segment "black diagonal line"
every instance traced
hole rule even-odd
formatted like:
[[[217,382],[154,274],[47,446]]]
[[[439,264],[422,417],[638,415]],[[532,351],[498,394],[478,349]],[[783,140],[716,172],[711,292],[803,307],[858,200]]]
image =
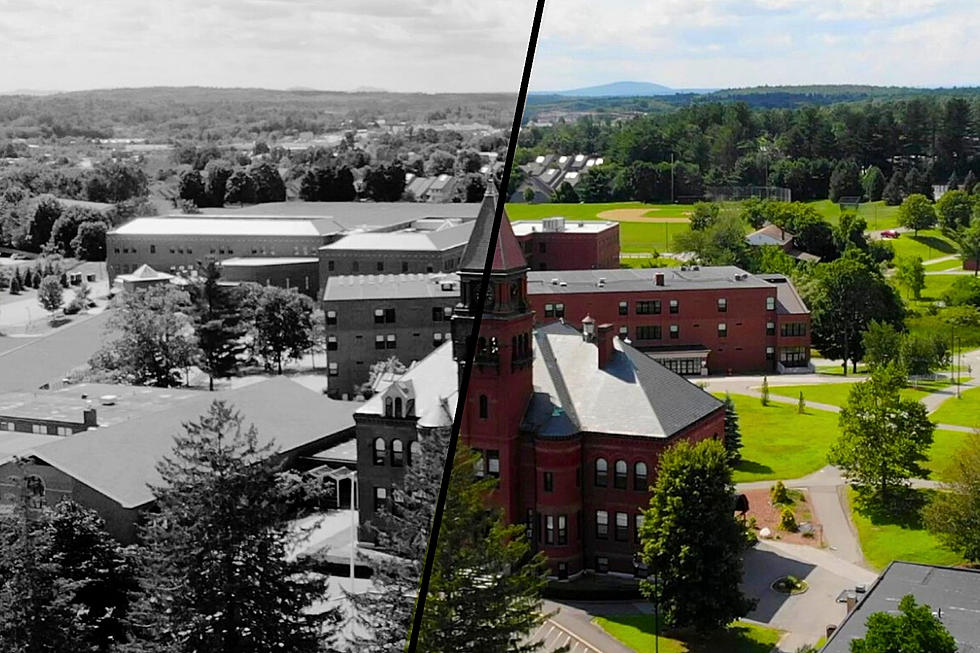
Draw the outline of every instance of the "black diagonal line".
[[[530,76],[545,0],[537,0],[515,113],[494,217],[494,227],[491,234],[481,285],[481,289],[476,301],[473,327],[466,350],[463,372],[460,376],[457,398],[457,405],[437,503],[435,507],[419,588],[407,651],[413,653],[417,651],[422,619],[438,542],[438,538],[464,409],[466,402],[466,395],[473,365],[478,334],[481,326],[485,300],[488,294],[489,280],[502,216],[526,101]]]

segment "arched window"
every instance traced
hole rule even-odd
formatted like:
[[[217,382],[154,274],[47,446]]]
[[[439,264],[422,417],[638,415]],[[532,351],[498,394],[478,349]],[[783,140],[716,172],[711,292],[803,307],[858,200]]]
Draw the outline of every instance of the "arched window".
[[[595,485],[598,487],[606,487],[608,483],[608,462],[603,458],[598,458],[595,462]]]
[[[399,467],[404,465],[404,455],[403,442],[399,439],[392,440],[391,453],[391,464],[395,467]]]
[[[383,438],[379,437],[374,440],[374,465],[384,465],[386,456],[386,442]]]
[[[649,491],[649,483],[647,467],[646,463],[642,462],[635,463],[634,469],[634,489],[640,491]]]
[[[403,408],[403,401],[401,397],[396,397],[394,401],[394,417],[404,417]]]
[[[617,489],[625,489],[627,486],[627,473],[628,467],[626,461],[622,460],[617,460],[615,464],[614,487]]]
[[[384,402],[384,413],[386,417],[393,417],[393,400],[391,396],[385,397]]]
[[[413,464],[421,459],[421,446],[418,440],[415,440],[410,443],[409,448],[409,459],[408,463]]]
[[[482,419],[488,419],[488,397],[485,395],[480,395],[479,400],[479,417]]]

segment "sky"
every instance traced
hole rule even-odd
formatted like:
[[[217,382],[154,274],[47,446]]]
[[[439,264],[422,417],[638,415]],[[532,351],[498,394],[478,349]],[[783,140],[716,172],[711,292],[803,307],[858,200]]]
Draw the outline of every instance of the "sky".
[[[464,0],[99,0],[0,0],[0,93],[26,89],[66,91],[105,88],[186,85],[283,89],[297,87],[346,91],[367,87],[402,92],[518,92],[520,85],[534,9],[533,0],[493,0],[487,3]]]
[[[861,84],[929,87],[980,85],[980,54],[975,35],[980,22],[980,3],[975,0],[551,0],[546,1],[530,88],[537,91],[564,90],[619,81],[645,81],[677,88],[734,88],[760,85]]]

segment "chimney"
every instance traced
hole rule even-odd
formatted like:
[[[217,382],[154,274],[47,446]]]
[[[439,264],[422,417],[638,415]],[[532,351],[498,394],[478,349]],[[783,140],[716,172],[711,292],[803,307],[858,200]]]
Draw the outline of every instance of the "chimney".
[[[846,596],[846,604],[847,614],[851,614],[856,607],[857,603],[857,598],[856,594],[852,592],[848,592]]]
[[[597,326],[596,342],[598,350],[598,365],[599,369],[605,368],[612,356],[614,348],[613,345],[613,324],[605,323]]]
[[[97,416],[96,409],[92,408],[87,408],[83,410],[83,425],[87,427],[94,427],[98,425],[97,420]]]
[[[594,342],[596,334],[595,331],[595,320],[588,313],[582,320],[582,336],[584,341],[589,342]]]
[[[663,272],[656,272],[655,275],[655,286],[665,286],[665,276]]]

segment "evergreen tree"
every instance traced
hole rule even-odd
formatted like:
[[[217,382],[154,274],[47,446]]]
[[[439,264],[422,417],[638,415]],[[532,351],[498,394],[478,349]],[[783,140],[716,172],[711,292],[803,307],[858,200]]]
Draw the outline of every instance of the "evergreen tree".
[[[958,177],[955,171],[953,171],[947,181],[947,192],[951,190],[955,190],[959,189],[960,182]]]
[[[245,349],[242,339],[245,334],[245,326],[242,321],[241,312],[234,299],[240,294],[235,289],[220,285],[221,267],[213,257],[209,257],[199,268],[201,281],[193,288],[192,299],[195,305],[194,320],[198,346],[202,353],[200,365],[209,375],[209,390],[214,390],[214,377],[225,378],[233,374],[241,364],[240,357]]]
[[[977,178],[972,169],[967,174],[962,185],[962,190],[968,194],[973,193],[977,182]]]
[[[568,182],[563,182],[552,195],[551,200],[554,203],[578,203],[580,200],[574,188]]]
[[[157,509],[143,529],[142,538],[146,545],[141,576],[143,595],[138,607],[139,638],[144,650],[189,653],[201,651],[232,653],[265,653],[269,651],[320,652],[325,625],[336,622],[336,612],[313,606],[325,596],[326,579],[310,569],[307,562],[289,560],[287,554],[303,536],[290,529],[287,521],[295,508],[293,488],[278,472],[277,453],[271,441],[261,445],[255,427],[244,427],[242,416],[223,401],[215,401],[199,421],[184,424],[185,433],[176,435],[174,452],[157,464],[162,484],[152,488]]]
[[[51,275],[45,277],[39,288],[38,297],[38,301],[45,310],[51,313],[62,307],[64,302],[63,295],[63,289],[57,276]]]
[[[882,199],[887,206],[896,206],[902,203],[905,193],[904,177],[897,169],[892,175],[882,192]]]
[[[742,554],[750,546],[745,527],[734,513],[735,491],[725,449],[713,439],[694,444],[681,441],[667,449],[661,457],[652,496],[640,532],[642,556],[655,578],[642,581],[641,589],[648,598],[657,602],[665,624],[674,628],[691,628],[701,633],[723,628],[733,621],[746,615],[754,606],[754,602],[743,594],[739,587],[743,576]]]
[[[372,569],[371,586],[366,592],[349,596],[353,603],[355,623],[369,634],[353,637],[356,650],[368,653],[402,653],[410,631],[434,508],[437,503],[451,428],[443,427],[424,432],[420,429],[418,440],[420,448],[417,455],[410,456],[402,481],[393,485],[390,502],[377,512],[378,518],[365,528],[376,537],[377,548],[389,555],[362,556]],[[452,414],[448,404],[443,409],[451,422]]]
[[[526,637],[548,618],[542,611],[540,594],[546,582],[546,563],[542,554],[531,556],[523,524],[505,525],[501,509],[490,505],[490,495],[497,482],[493,477],[477,478],[475,468],[479,456],[460,442],[453,464],[433,569],[419,635],[419,650],[431,653],[486,653],[493,652],[522,653],[541,649],[541,642],[526,643]]]
[[[764,376],[761,391],[761,401],[763,406],[768,406],[770,401],[770,390],[768,380],[766,376]]]
[[[861,181],[864,194],[868,200],[873,202],[881,200],[886,183],[884,175],[878,166],[871,166],[865,173]]]
[[[740,428],[738,420],[738,416],[734,402],[729,393],[726,393],[724,402],[725,408],[724,437],[724,445],[730,464],[737,464],[741,458],[740,450],[742,445]]]
[[[806,404],[803,392],[800,391],[799,395],[797,408],[798,414],[806,414]]]
[[[914,164],[908,171],[905,176],[905,187],[909,195],[921,194],[931,201],[933,198],[933,189],[927,172]]]
[[[862,192],[862,187],[859,168],[853,160],[841,160],[836,164],[830,177],[829,192],[829,199],[833,202],[838,202],[842,197],[851,196],[861,196]]]

